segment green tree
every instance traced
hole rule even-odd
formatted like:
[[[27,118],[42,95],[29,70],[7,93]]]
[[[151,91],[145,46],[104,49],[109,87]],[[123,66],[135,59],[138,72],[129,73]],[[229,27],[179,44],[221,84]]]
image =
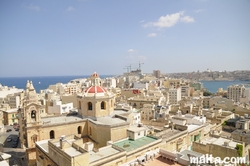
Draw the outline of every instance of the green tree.
[[[203,96],[210,96],[214,94],[208,91],[204,91],[203,94]]]
[[[239,156],[240,157],[242,157],[243,147],[244,146],[240,144],[236,144],[236,148],[234,149],[236,149]]]

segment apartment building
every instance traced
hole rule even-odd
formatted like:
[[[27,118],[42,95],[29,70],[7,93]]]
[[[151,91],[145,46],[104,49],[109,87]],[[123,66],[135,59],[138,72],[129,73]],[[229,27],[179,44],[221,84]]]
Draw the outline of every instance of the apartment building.
[[[3,116],[4,124],[7,125],[13,125],[14,123],[18,123],[18,109],[16,108],[12,109],[11,109],[3,111]]]
[[[180,79],[166,79],[166,81],[165,79],[163,83],[164,87],[169,88],[177,88],[181,86],[182,80]]]
[[[178,104],[178,103],[181,99],[181,88],[172,88],[170,89],[169,90],[169,104]]]
[[[74,83],[70,83],[66,84],[64,88],[64,92],[67,94],[71,94],[80,93],[82,90],[80,84]]]
[[[103,86],[109,88],[116,88],[117,84],[117,80],[114,78],[107,78],[103,79]]]
[[[153,70],[153,76],[157,77],[155,78],[160,78],[161,76],[161,71],[159,70]]]
[[[20,103],[22,99],[22,95],[21,95],[23,91],[23,89],[18,89],[15,87],[14,86],[12,87],[2,86],[0,83],[0,104],[8,104],[10,108],[18,108],[18,105],[19,107],[21,103]],[[2,107],[1,105],[0,107]]]
[[[227,98],[230,99],[234,100],[236,102],[240,102],[240,98],[243,98],[244,97],[245,89],[244,85],[232,85],[228,87]]]
[[[62,101],[55,100],[53,101],[52,102],[52,106],[48,106],[48,113],[51,114],[61,114],[59,115],[69,113],[73,108],[73,103],[64,103],[63,105]]]
[[[163,95],[163,94],[156,96],[158,95],[148,95],[142,94],[140,95],[128,98],[127,101],[132,107],[138,109],[142,108],[144,104],[153,104],[163,106],[166,104],[166,99]]]
[[[222,159],[224,159],[226,157],[246,157],[247,160],[249,160],[249,145],[246,144],[241,141],[238,141],[226,138],[220,137],[210,136],[199,142],[193,142],[193,150],[200,153],[206,154],[210,154],[214,157],[219,157]],[[238,146],[242,147],[241,152],[241,154],[240,155],[236,147],[240,147]]]

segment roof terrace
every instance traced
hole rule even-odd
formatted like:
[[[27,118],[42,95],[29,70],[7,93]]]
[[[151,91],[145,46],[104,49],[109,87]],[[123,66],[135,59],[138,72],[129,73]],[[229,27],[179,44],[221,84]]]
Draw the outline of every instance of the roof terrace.
[[[136,149],[151,143],[157,140],[157,138],[150,137],[148,136],[144,136],[146,137],[139,138],[135,140],[127,139],[129,140],[122,140],[124,141],[114,143],[115,146],[117,146],[122,149],[126,150],[128,152]]]

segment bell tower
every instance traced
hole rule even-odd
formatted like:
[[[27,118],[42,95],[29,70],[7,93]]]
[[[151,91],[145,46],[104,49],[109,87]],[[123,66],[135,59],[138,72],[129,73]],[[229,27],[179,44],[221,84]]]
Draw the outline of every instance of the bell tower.
[[[40,127],[42,124],[41,117],[40,113],[43,112],[44,108],[39,101],[38,95],[37,95],[34,87],[32,81],[27,81],[25,93],[24,91],[24,99],[22,107],[19,110],[19,119],[20,131],[20,135],[21,145],[27,148],[30,148],[35,147],[35,142],[40,140]]]
[[[27,81],[26,90],[24,105],[23,109],[24,109],[25,112],[24,113],[26,117],[26,125],[29,126],[39,125],[41,119],[40,114],[40,110],[42,107],[40,102],[39,101],[38,95],[37,95],[34,87],[32,81]]]

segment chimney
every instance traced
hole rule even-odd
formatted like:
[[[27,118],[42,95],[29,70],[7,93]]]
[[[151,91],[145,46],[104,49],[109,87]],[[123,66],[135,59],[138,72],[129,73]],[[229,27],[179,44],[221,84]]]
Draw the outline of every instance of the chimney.
[[[84,149],[89,152],[93,150],[94,146],[95,145],[91,142],[86,142],[85,144],[85,148]]]
[[[65,139],[66,141],[65,136],[66,135],[61,135],[60,140],[60,147],[62,150],[66,147],[65,146],[64,144],[66,143]]]

